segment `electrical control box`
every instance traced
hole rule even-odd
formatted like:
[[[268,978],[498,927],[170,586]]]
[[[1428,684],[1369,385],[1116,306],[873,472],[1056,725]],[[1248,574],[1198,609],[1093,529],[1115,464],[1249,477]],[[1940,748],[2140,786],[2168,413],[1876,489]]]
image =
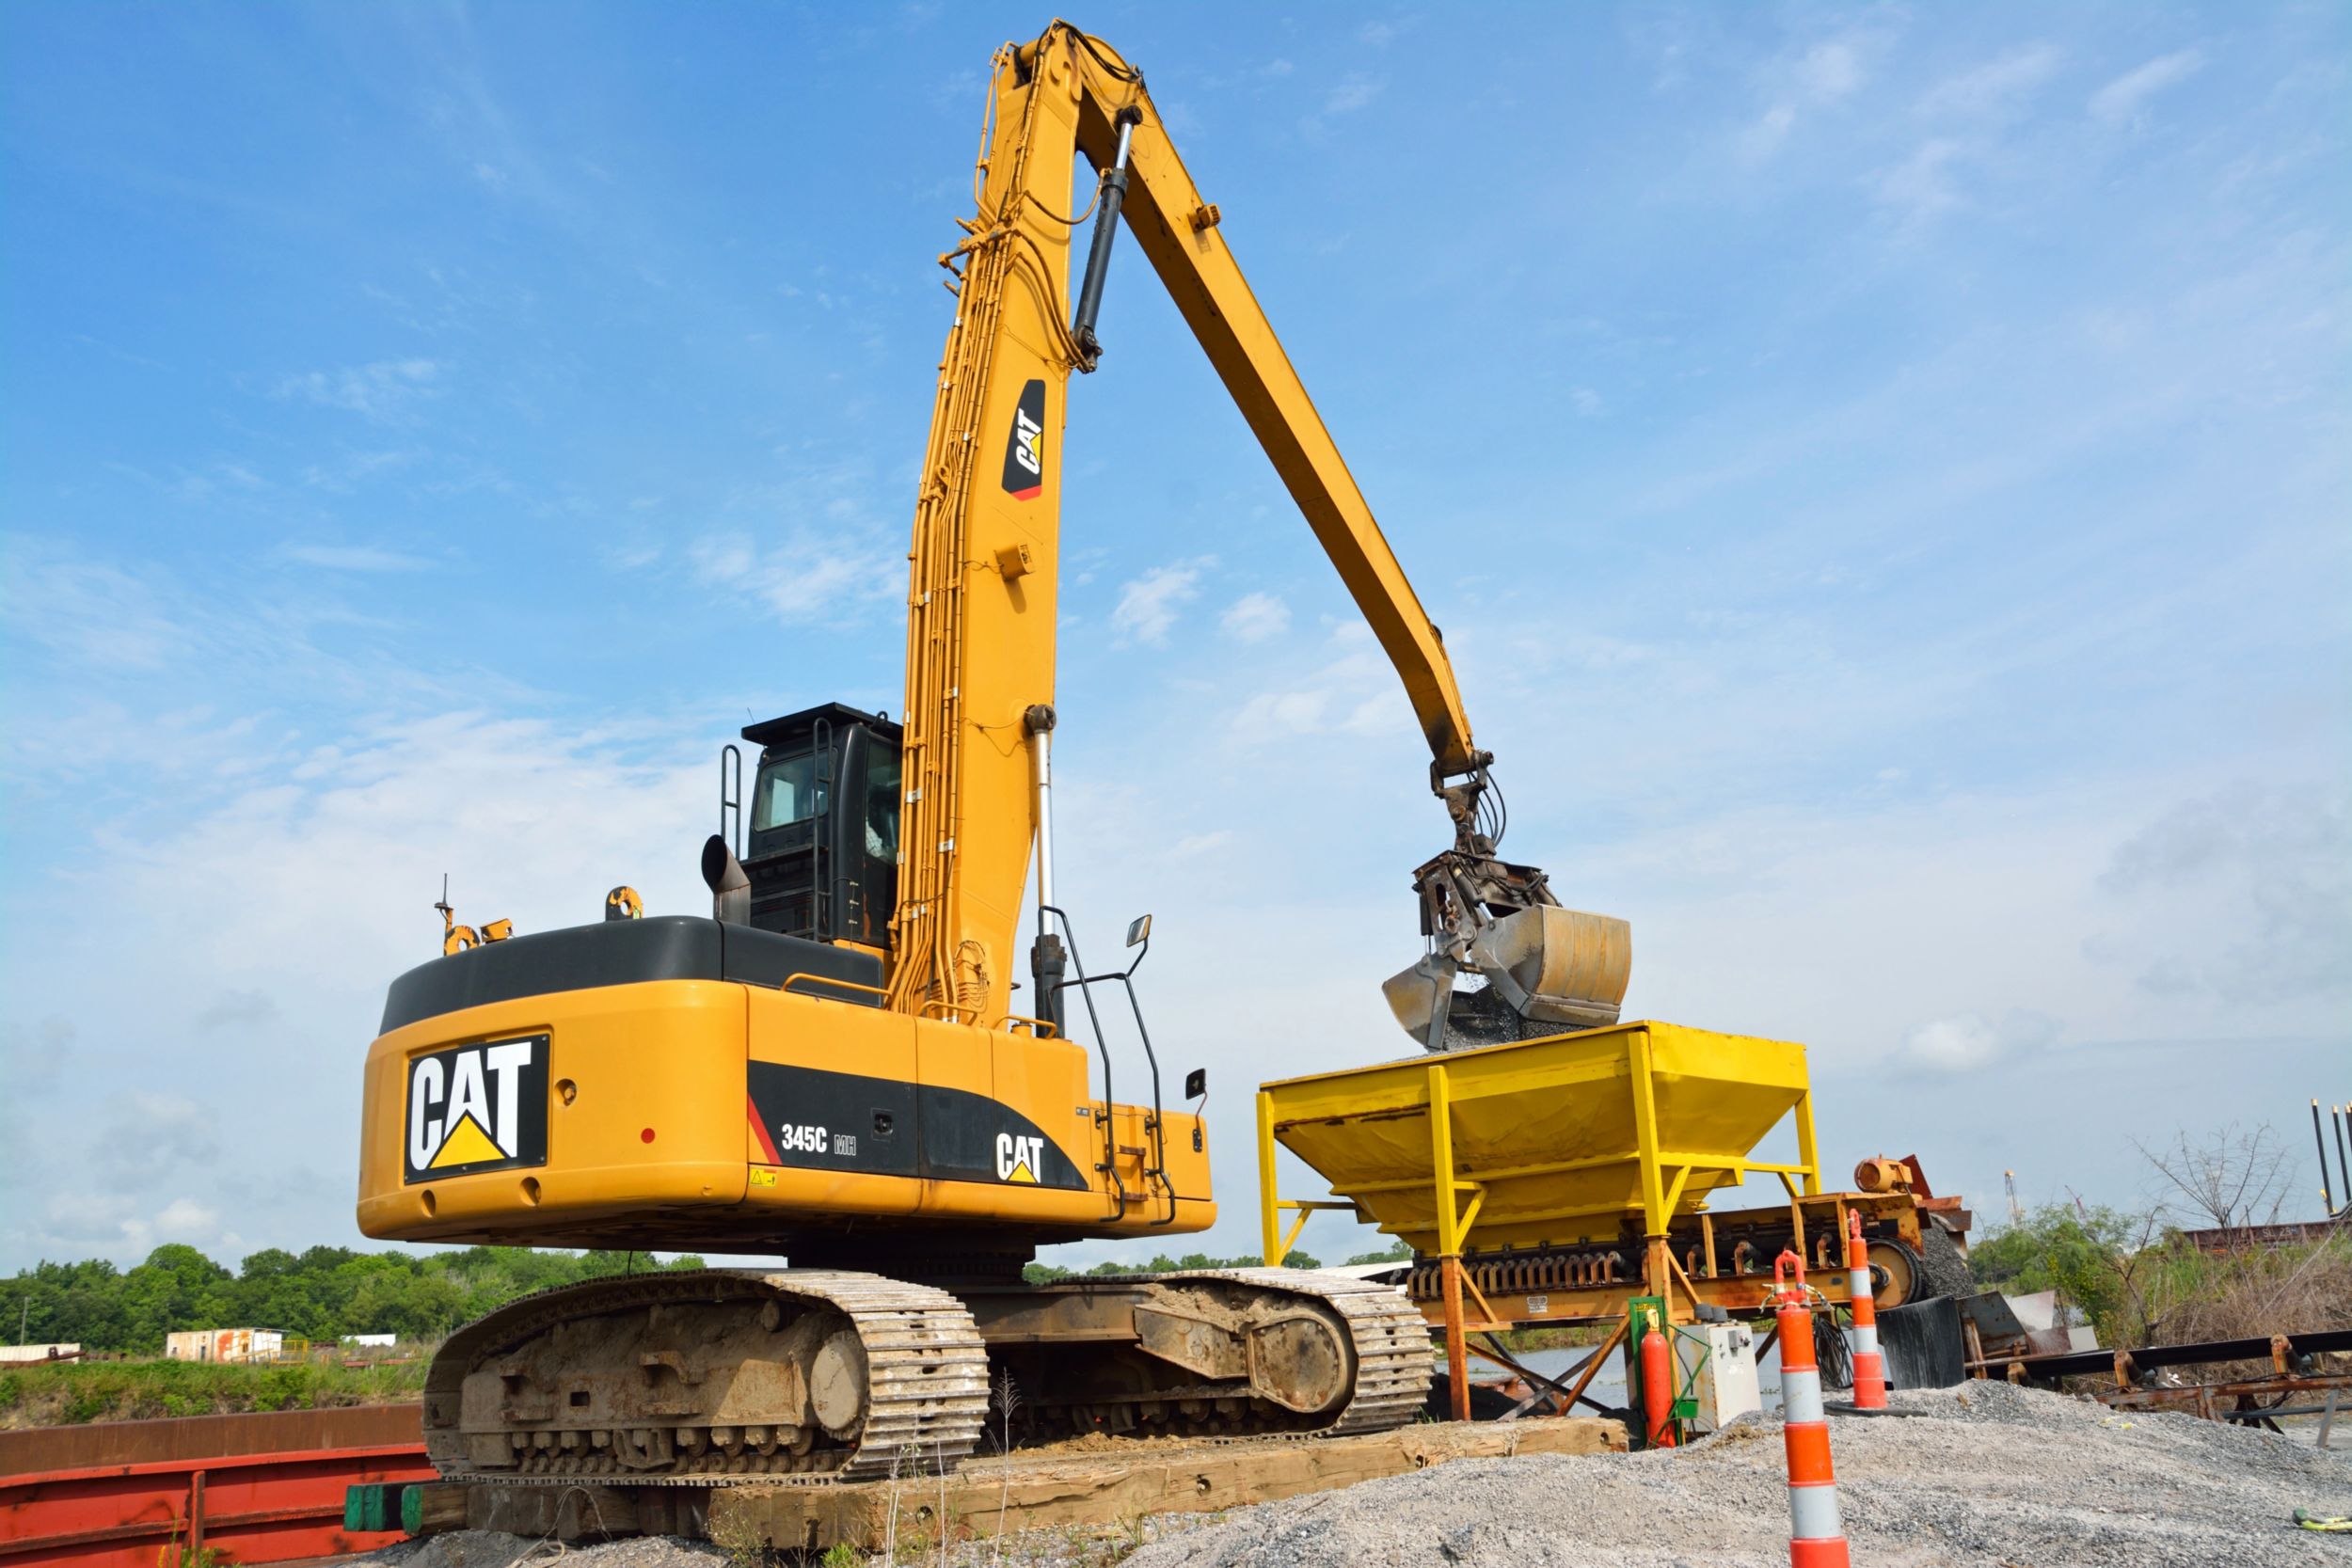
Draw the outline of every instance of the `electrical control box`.
[[[1735,1323],[1700,1323],[1676,1325],[1673,1344],[1677,1362],[1677,1382],[1690,1392],[1696,1410],[1690,1418],[1691,1428],[1698,1433],[1716,1431],[1743,1414],[1761,1410],[1754,1333],[1748,1324]]]

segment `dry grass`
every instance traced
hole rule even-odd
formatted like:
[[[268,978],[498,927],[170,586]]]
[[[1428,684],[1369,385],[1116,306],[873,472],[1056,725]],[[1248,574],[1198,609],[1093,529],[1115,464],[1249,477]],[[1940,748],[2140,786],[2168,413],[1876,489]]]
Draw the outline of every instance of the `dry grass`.
[[[2341,1236],[2314,1245],[2215,1256],[2169,1254],[2160,1262],[2148,1292],[2150,1343],[2181,1344],[2249,1337],[2352,1329],[2352,1236]]]

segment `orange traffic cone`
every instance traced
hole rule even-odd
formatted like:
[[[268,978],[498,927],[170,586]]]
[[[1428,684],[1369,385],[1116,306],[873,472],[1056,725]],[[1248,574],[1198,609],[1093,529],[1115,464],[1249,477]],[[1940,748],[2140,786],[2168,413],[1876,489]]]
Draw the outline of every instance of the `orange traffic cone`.
[[[1870,1267],[1867,1260],[1860,1213],[1849,1212],[1848,1251],[1851,1323],[1849,1339],[1852,1370],[1852,1404],[1859,1410],[1882,1410],[1887,1408],[1887,1386],[1883,1357],[1878,1339]]]
[[[1791,1522],[1791,1568],[1850,1568],[1849,1547],[1843,1530],[1812,1332],[1812,1315],[1804,1282],[1804,1259],[1795,1251],[1784,1250],[1775,1264],[1777,1338],[1781,1359],[1785,1434]]]

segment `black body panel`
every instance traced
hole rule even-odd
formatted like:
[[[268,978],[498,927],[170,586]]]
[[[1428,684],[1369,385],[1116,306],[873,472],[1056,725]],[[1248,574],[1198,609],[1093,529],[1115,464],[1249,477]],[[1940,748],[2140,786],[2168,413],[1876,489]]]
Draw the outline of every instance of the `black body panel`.
[[[993,1183],[1018,1182],[1068,1190],[1086,1190],[1088,1178],[1050,1135],[1016,1109],[987,1096],[962,1089],[754,1060],[748,1068],[749,1097],[770,1147],[760,1160],[780,1165]]]
[[[662,980],[733,981],[776,989],[795,974],[807,976],[791,989],[859,1005],[880,1006],[881,996],[850,986],[882,986],[882,962],[871,954],[695,916],[665,916],[592,924],[521,936],[431,960],[402,974],[389,987],[380,1032],[465,1008],[551,992]],[[850,986],[827,987],[826,979],[849,982]]]

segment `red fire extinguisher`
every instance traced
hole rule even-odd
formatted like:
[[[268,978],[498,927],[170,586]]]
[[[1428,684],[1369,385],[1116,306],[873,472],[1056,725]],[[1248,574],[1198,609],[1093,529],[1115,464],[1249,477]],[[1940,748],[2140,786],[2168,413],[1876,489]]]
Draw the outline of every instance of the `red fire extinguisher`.
[[[1674,1448],[1677,1438],[1673,1416],[1674,1395],[1674,1364],[1667,1340],[1653,1315],[1640,1346],[1643,1400],[1648,1446]]]

